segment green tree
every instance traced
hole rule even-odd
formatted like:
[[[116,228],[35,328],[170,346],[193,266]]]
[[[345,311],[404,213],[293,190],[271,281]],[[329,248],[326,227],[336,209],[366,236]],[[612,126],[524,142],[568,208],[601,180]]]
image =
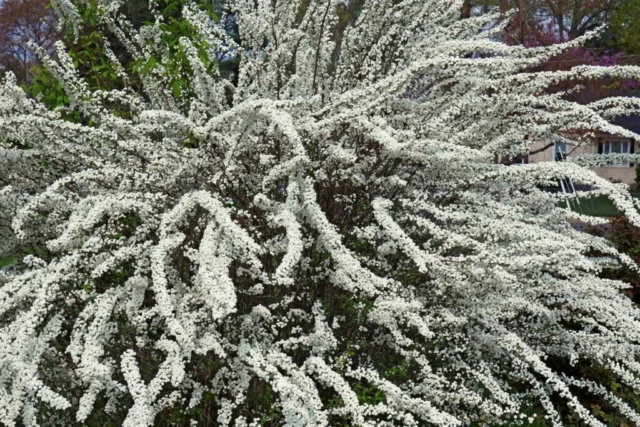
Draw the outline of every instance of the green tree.
[[[640,3],[636,0],[620,0],[619,4],[608,23],[608,28],[603,37],[605,45],[613,51],[617,51],[632,55],[640,54]]]

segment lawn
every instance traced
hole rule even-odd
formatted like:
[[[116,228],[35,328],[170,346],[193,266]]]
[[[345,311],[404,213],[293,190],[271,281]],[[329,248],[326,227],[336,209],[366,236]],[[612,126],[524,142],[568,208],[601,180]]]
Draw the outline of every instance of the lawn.
[[[598,196],[591,198],[580,198],[577,203],[575,199],[570,202],[571,209],[575,211],[589,216],[608,217],[614,217],[622,214],[621,213],[606,196]],[[633,198],[640,198],[640,193],[632,193]]]

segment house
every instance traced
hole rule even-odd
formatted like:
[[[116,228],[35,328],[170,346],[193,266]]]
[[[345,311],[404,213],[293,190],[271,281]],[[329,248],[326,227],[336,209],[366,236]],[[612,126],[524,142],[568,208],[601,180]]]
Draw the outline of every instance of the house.
[[[589,154],[626,153],[632,154],[640,152],[640,145],[638,141],[622,137],[601,133],[596,135],[596,139],[593,144],[581,146],[572,146],[559,142],[553,143],[542,141],[531,146],[529,155],[522,162],[526,163],[534,163],[546,161],[561,161],[568,157]],[[635,187],[636,170],[633,163],[624,163],[602,167],[597,167],[593,170],[600,176],[613,182],[622,182]],[[640,116],[635,115],[617,118],[613,123],[640,135]]]

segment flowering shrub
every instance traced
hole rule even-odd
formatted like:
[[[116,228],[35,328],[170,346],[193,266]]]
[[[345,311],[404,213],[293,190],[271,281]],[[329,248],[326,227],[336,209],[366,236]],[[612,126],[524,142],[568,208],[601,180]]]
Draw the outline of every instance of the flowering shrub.
[[[555,138],[581,144],[588,140],[570,130],[588,128],[636,138],[607,120],[638,107],[638,100],[616,97],[581,106],[545,89],[560,82],[612,77],[638,78],[638,68],[580,66],[569,71],[532,73],[525,71],[577,43],[534,49],[498,44],[484,28],[492,15],[459,20],[460,1],[369,1],[346,25],[339,17],[347,5],[337,0],[273,1],[231,1],[238,38],[186,1],[182,15],[206,44],[205,59],[188,37],[178,40],[192,71],[183,77],[190,90],[173,91],[163,63],[168,54],[160,20],[137,31],[117,14],[118,2],[97,2],[101,26],[117,36],[135,62],[160,58],[142,77],[143,92],[132,91],[114,55],[109,56],[123,82],[121,89],[92,90],[78,75],[63,45],[57,44],[57,60],[44,57],[42,62],[65,89],[69,104],[52,110],[27,97],[10,74],[0,86],[0,258],[16,257],[0,271],[0,424],[12,426],[88,424],[137,426],[165,423],[250,426],[283,424],[292,426],[521,424],[540,418],[561,426],[566,412],[593,426],[603,425],[581,399],[587,393],[638,424],[640,415],[605,383],[580,376],[580,370],[559,370],[549,361],[600,365],[627,387],[640,392],[640,312],[622,292],[625,283],[601,278],[602,260],[586,256],[593,251],[635,269],[635,264],[604,239],[571,229],[569,218],[596,224],[600,221],[557,207],[562,196],[538,189],[565,177],[594,188],[580,196],[606,195],[638,226],[640,217],[626,187],[600,178],[588,168],[595,162],[620,162],[619,155],[509,167],[494,161],[496,156],[520,156],[537,140]],[[53,2],[68,25],[80,25],[76,6],[67,0]],[[211,66],[233,57],[240,63],[237,74],[225,79]],[[71,110],[86,119],[69,120]]]

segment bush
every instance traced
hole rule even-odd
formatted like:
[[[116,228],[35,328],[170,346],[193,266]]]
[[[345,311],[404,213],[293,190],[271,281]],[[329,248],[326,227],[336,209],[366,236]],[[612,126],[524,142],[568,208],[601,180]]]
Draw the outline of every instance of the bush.
[[[597,104],[576,105],[548,88],[579,79],[636,75],[638,69],[583,67],[560,73],[534,73],[529,70],[568,46],[527,50],[495,42],[488,27],[495,15],[460,20],[459,2],[421,1],[265,1],[231,2],[219,21],[187,1],[180,13],[185,25],[162,18],[138,31],[106,3],[54,1],[77,34],[86,23],[85,9],[95,7],[97,29],[114,34],[133,61],[140,85],[128,84],[126,72],[115,85],[94,85],[95,67],[82,77],[64,46],[42,62],[67,97],[57,109],[29,98],[10,75],[0,86],[0,183],[0,257],[16,256],[0,273],[0,418],[3,425],[237,425],[345,426],[507,424],[583,422],[599,426],[604,405],[634,423],[639,420],[629,390],[639,391],[640,311],[620,290],[624,283],[601,278],[602,266],[588,255],[595,250],[611,260],[630,261],[604,240],[571,229],[574,213],[555,205],[559,197],[538,189],[565,177],[607,196],[637,226],[640,218],[624,186],[612,184],[576,160],[510,167],[493,162],[497,156],[528,153],[531,135],[575,141],[583,137],[565,131],[583,126],[587,116],[598,130],[609,129]],[[606,105],[621,113],[632,104],[615,97]],[[228,60],[238,65],[228,77],[217,67]]]

